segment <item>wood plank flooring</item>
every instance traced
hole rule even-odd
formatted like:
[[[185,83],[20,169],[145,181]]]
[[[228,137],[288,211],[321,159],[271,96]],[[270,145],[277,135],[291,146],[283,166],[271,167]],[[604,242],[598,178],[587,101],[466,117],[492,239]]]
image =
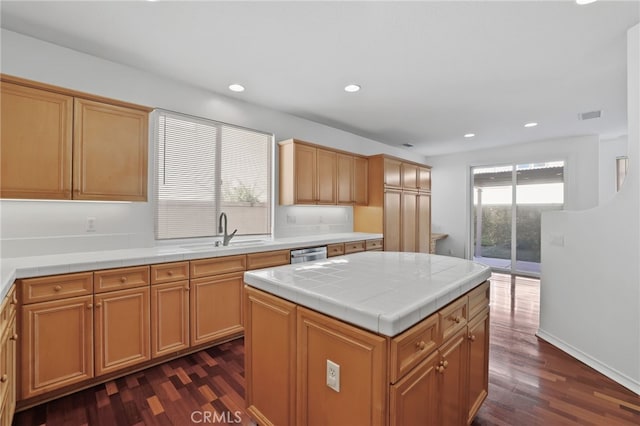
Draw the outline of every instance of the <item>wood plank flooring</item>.
[[[631,392],[535,336],[538,325],[539,280],[494,274],[491,287],[491,327],[490,380],[489,395],[473,422],[474,426],[493,425],[523,426],[534,425],[554,426],[559,425],[640,425],[640,398]],[[244,343],[242,338],[219,346],[97,386],[17,414],[13,425],[123,425],[253,424],[244,411]]]

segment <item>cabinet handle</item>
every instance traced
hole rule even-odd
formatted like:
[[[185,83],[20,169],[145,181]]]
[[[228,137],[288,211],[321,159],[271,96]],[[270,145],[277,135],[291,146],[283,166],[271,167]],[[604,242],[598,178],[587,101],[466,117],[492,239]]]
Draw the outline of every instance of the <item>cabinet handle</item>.
[[[59,292],[61,289],[62,291],[62,286],[58,285],[54,286],[54,291]]]
[[[474,335],[469,335],[468,338],[471,342],[475,342],[476,338],[476,336]]]
[[[127,279],[128,278],[124,276],[123,277],[122,276],[120,280],[122,283],[126,283]]]
[[[4,383],[7,382],[8,378],[8,375],[7,374],[3,374],[0,378],[0,382]]]
[[[424,350],[426,346],[426,343],[423,341],[419,341],[421,342],[416,342],[416,348],[420,350]]]
[[[17,341],[18,339],[18,335],[19,334],[15,333],[10,337],[10,340]]]
[[[167,271],[167,275],[170,276],[174,275],[173,274],[173,272],[174,271],[171,270]]]
[[[185,291],[189,291],[189,287],[185,287],[184,289]]]
[[[448,362],[449,361],[445,360],[442,362],[442,366],[445,368],[449,367],[448,366]]]
[[[89,303],[87,306],[88,311],[89,310],[93,308],[93,304]]]
[[[461,322],[461,318],[458,316],[454,317],[450,319],[457,324],[459,324]]]
[[[103,305],[99,302],[94,305],[96,306],[94,307],[99,308]]]
[[[437,365],[436,370],[438,373],[443,373],[445,369],[443,366],[438,366]]]
[[[10,304],[15,305],[16,305],[18,301],[17,300],[17,294],[14,292],[12,299],[10,303]]]

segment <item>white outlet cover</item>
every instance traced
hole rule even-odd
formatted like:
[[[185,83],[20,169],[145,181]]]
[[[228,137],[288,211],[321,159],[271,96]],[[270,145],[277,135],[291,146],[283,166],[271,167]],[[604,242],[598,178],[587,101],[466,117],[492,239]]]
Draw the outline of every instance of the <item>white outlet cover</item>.
[[[340,392],[340,366],[327,358],[326,371],[326,382],[327,386],[337,392]]]

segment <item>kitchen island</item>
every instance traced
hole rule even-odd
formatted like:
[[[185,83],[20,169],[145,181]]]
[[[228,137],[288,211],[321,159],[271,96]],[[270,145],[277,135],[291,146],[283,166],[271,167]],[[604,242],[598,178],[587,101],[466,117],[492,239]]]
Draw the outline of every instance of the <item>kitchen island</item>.
[[[260,424],[294,425],[331,424],[369,425],[448,424],[469,424],[488,393],[489,268],[467,260],[419,253],[370,252],[337,257],[326,260],[245,272],[245,372],[247,411]]]

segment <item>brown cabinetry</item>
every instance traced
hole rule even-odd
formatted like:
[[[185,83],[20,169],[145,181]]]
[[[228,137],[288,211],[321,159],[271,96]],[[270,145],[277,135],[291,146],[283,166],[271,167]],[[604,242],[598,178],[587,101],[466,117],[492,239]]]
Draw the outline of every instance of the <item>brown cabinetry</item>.
[[[377,155],[368,158],[369,164],[368,184],[369,192],[368,206],[355,206],[354,211],[354,230],[358,232],[382,232],[384,236],[384,249],[388,251],[429,252],[431,237],[430,167],[382,155]]]
[[[247,270],[257,269],[285,265],[290,263],[290,250],[278,250],[276,251],[272,251],[256,253],[247,254]]]
[[[149,286],[142,287],[97,294],[95,296],[95,371],[97,376],[123,369],[150,360],[150,293]]]
[[[2,135],[2,169],[0,197],[7,198],[110,200],[147,201],[147,189],[148,108],[84,94],[61,88],[8,76],[2,75],[2,93],[1,114],[3,118]]]
[[[190,320],[189,315],[190,297],[189,299],[188,262],[177,262],[168,264],[151,266],[152,283],[151,288],[151,357],[154,358],[173,353],[188,348],[190,344],[189,324]]]
[[[367,185],[368,163],[366,158],[340,151],[330,149],[306,142],[293,139],[279,142],[280,204],[284,205],[303,204],[326,204],[331,205],[342,204],[347,205],[367,203]]]
[[[0,425],[5,426],[11,425],[13,415],[15,410],[17,385],[16,366],[17,345],[18,337],[16,326],[16,301],[15,287],[12,287],[0,305]]]

